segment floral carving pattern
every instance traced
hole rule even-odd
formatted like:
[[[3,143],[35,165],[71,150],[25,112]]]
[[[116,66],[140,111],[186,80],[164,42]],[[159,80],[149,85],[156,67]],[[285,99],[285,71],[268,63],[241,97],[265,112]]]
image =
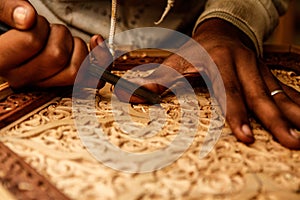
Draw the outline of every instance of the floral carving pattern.
[[[262,128],[254,119],[251,120],[256,140],[254,144],[247,146],[238,142],[227,125],[223,129],[221,137],[215,147],[206,157],[199,159],[199,152],[204,140],[209,121],[207,120],[214,111],[210,109],[211,100],[205,89],[196,89],[197,99],[201,104],[198,131],[191,146],[180,158],[170,165],[162,169],[150,173],[132,174],[118,171],[108,168],[94,158],[82,144],[75,127],[72,112],[72,102],[71,98],[56,99],[47,107],[38,112],[34,113],[22,122],[9,126],[4,131],[0,131],[0,140],[8,146],[39,172],[46,177],[60,190],[72,199],[200,199],[288,199],[299,199],[300,183],[300,152],[288,150],[273,140],[269,133]],[[166,96],[162,104],[168,116],[166,122],[166,128],[158,134],[144,140],[133,138],[120,126],[116,125],[111,109],[109,88],[105,87],[96,98],[96,115],[100,125],[105,131],[111,143],[126,151],[135,152],[148,152],[162,148],[170,143],[176,135],[176,126],[180,121],[178,114],[179,107],[175,97],[171,95]],[[150,107],[143,105],[129,107],[131,118],[141,124],[149,123],[148,113]],[[299,90],[300,82],[300,77],[293,73],[274,69],[273,73],[281,80]],[[124,111],[120,110],[118,115],[122,116]],[[95,145],[99,145],[95,142],[91,141]],[[111,158],[113,163],[115,158]]]

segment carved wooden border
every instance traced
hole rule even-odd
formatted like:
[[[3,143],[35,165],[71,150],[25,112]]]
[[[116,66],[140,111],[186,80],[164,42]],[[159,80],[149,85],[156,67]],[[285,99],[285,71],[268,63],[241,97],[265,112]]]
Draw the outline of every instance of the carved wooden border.
[[[0,181],[3,186],[7,189],[14,195],[16,199],[32,199],[55,200],[69,200],[66,196],[58,190],[53,185],[26,163],[25,164],[24,160],[12,151],[2,143],[0,141]]]

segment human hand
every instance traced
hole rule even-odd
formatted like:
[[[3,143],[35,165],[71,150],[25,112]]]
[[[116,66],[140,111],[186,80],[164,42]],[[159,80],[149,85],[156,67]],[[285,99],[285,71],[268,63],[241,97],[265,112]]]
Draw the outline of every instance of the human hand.
[[[88,50],[86,44],[80,39],[72,36],[68,29],[64,25],[51,24],[43,17],[38,15],[35,10],[28,1],[20,0],[0,0],[0,21],[14,28],[0,36],[0,75],[7,80],[11,87],[15,88],[30,87],[42,87],[63,86],[73,84],[80,66],[82,62],[88,54]]]
[[[206,21],[198,27],[193,38],[204,47],[217,66],[223,80],[226,92],[227,103],[226,106],[226,118],[229,125],[237,139],[247,144],[254,142],[254,136],[249,124],[248,114],[253,113],[264,126],[283,146],[293,149],[300,149],[300,135],[296,132],[295,128],[300,129],[300,94],[294,90],[277,82],[267,67],[260,63],[253,49],[252,43],[249,40],[241,31],[229,23],[219,19],[212,19]],[[158,80],[168,82],[172,82],[175,77],[169,76],[159,68],[149,76],[143,79],[135,79],[134,81],[155,92],[160,93],[164,92],[166,88],[160,85],[154,84]],[[173,68],[182,74],[198,73],[194,67],[186,62],[180,57],[174,54],[165,60],[163,64]],[[127,99],[125,91],[116,91],[117,96],[121,99]],[[284,93],[280,93],[273,96],[270,95],[271,91],[283,88]],[[131,97],[131,102],[140,103],[145,102],[137,97]],[[214,91],[219,90],[215,86],[213,80],[212,83]],[[146,80],[153,83],[145,85]],[[208,75],[211,81],[215,77]]]

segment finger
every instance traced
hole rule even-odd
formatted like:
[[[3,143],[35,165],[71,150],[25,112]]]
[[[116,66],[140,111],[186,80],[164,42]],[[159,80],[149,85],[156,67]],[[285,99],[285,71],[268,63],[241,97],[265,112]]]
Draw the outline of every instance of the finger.
[[[247,103],[249,107],[255,114],[265,127],[266,129],[270,131],[277,140],[284,146],[293,149],[300,149],[300,139],[294,136],[293,130],[289,123],[277,106],[271,97],[267,88],[259,72],[257,67],[257,63],[253,61],[250,64],[248,59],[242,59],[238,59],[239,65],[244,67],[237,68],[237,71],[240,82],[241,81]],[[241,58],[245,58],[251,56],[246,51],[242,52],[242,50],[239,55]]]
[[[78,38],[74,38],[74,47],[72,56],[70,60],[70,64],[56,75],[46,80],[37,83],[36,85],[40,87],[47,87],[62,86],[66,86],[74,84],[78,71],[83,61],[86,57],[88,55],[88,51],[87,46],[84,41]],[[86,81],[84,80],[79,80],[82,81]]]
[[[36,21],[37,17],[36,11],[35,10],[29,2],[24,0],[4,0],[0,1],[0,21],[1,21],[12,27],[23,30],[28,29],[33,26]]]
[[[226,49],[218,48],[213,50],[210,54],[218,67],[222,78],[224,83],[226,94],[226,118],[229,125],[237,139],[245,143],[253,143],[254,139],[253,134],[250,128],[247,111],[244,100],[242,95],[242,91],[236,74],[234,61],[232,57],[230,52]],[[214,91],[219,89],[215,87],[214,82],[213,85]]]
[[[285,92],[290,98],[293,102],[300,106],[300,92],[291,87],[288,86],[280,82],[279,83]]]
[[[38,55],[34,57],[29,61],[15,69],[11,70],[6,77],[9,81],[9,84],[14,88],[19,88],[29,84],[33,85],[37,82],[48,78],[52,76],[60,71],[68,64],[72,54],[73,48],[73,38],[70,32],[65,26],[61,25],[51,25],[51,29],[47,43],[44,48]]]
[[[174,84],[178,81],[183,78],[195,77],[199,77],[200,75],[196,68],[190,63],[182,57],[177,54],[173,54],[169,56],[169,57],[165,59],[163,63],[156,68],[150,75],[144,78],[135,78],[134,81],[139,84],[156,93],[161,94],[171,87]]]
[[[105,42],[102,36],[100,35],[95,35],[91,38],[90,42],[90,46],[92,50],[92,55],[93,55],[95,60],[92,61],[95,62],[100,66],[106,67],[109,71],[111,63],[112,65],[113,59],[108,47],[107,47]]]
[[[131,78],[130,81],[135,83],[155,93],[160,94],[164,92],[169,88],[178,80],[184,76],[180,74],[188,71],[188,69],[193,68],[192,66],[179,56],[175,54],[173,54],[169,57],[150,74],[149,76],[140,78],[139,77],[135,78]],[[128,101],[128,99],[130,103],[147,103],[147,100],[141,98],[133,95],[126,91],[119,88],[114,88],[114,92],[118,98],[122,101]]]
[[[126,90],[125,90],[120,87],[115,87],[114,89],[114,93],[118,98],[120,100],[124,102],[129,102],[134,104],[149,103],[149,101],[138,96],[136,96]],[[152,80],[147,78],[133,78],[129,81],[132,82],[138,85],[139,86],[141,86],[146,89],[155,93],[160,94],[158,91],[160,91],[163,86],[160,85],[155,82],[152,82]]]
[[[102,36],[100,35],[93,35],[90,40],[90,49],[92,50],[98,46],[99,45],[106,46],[105,43],[105,42]]]
[[[281,92],[277,94],[276,94],[272,97],[279,108],[284,115],[291,122],[298,128],[300,128],[300,106],[293,102],[288,95],[287,96],[285,92]],[[278,90],[282,90],[281,86],[278,82],[265,64],[261,62],[259,66],[263,75],[264,80],[268,88],[270,93],[273,91]]]
[[[48,23],[46,19],[42,17],[38,17],[37,23],[34,28],[27,31],[11,30],[4,34],[0,36],[0,50],[1,54],[0,59],[0,73],[2,74],[18,66],[26,61],[43,49],[47,41],[50,28]]]
[[[89,55],[90,57],[90,62],[97,65],[92,65],[88,66],[85,77],[85,80],[89,80],[85,82],[86,87],[98,88],[102,88],[105,84],[105,82],[101,80],[101,76],[98,74],[95,75],[92,68],[96,66],[100,68],[104,68],[106,70],[110,71],[111,69],[111,65],[113,62],[113,58],[102,36],[100,35],[95,35],[91,38],[90,43],[90,47],[92,51],[91,51]]]

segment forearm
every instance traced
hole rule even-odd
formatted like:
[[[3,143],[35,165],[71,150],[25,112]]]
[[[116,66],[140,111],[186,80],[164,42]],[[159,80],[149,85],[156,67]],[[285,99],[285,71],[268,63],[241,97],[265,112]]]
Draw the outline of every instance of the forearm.
[[[215,18],[219,18],[227,21],[231,23],[237,27],[247,35],[253,43],[255,47],[257,54],[261,55],[263,51],[262,48],[263,42],[274,30],[278,23],[279,16],[283,14],[287,9],[289,0],[267,0],[263,1],[259,0],[249,0],[245,1],[237,0],[208,0],[205,10],[199,18],[197,22],[195,27],[197,27],[204,21],[208,19]]]

